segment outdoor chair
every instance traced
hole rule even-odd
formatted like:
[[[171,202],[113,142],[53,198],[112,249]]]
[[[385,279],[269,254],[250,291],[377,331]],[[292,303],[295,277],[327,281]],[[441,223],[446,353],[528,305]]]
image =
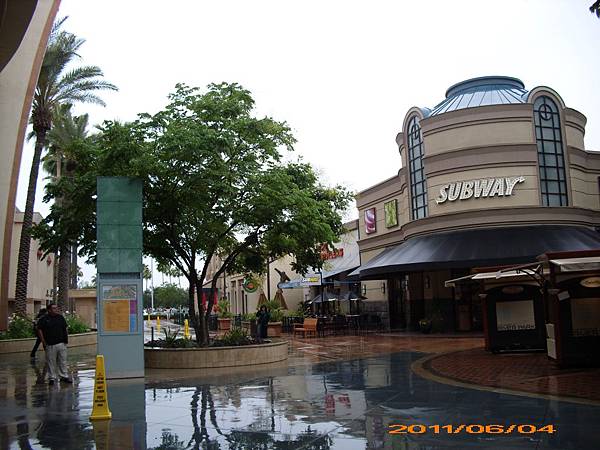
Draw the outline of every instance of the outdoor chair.
[[[312,335],[316,337],[317,333],[318,319],[305,318],[303,324],[295,324],[294,329],[294,336],[297,334],[302,334],[304,338],[308,335]]]

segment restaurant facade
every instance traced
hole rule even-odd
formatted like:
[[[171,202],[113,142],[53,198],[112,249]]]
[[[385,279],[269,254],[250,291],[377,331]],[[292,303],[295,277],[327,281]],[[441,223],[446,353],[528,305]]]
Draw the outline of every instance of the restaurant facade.
[[[536,267],[538,278],[529,269],[482,277],[485,281],[471,282],[475,274],[536,262],[540,255],[559,252],[582,252],[600,249],[600,153],[587,150],[584,145],[586,118],[582,113],[566,105],[558,92],[543,86],[527,89],[522,81],[512,77],[492,76],[467,80],[454,85],[447,90],[445,99],[433,108],[414,107],[408,110],[396,139],[402,163],[396,175],[358,193],[360,267],[349,275],[359,277],[363,285],[379,287],[387,298],[390,329],[415,330],[431,327],[432,331],[449,332],[484,331],[484,323],[492,314],[497,331],[535,328],[540,334],[538,341],[545,345],[544,323],[548,314],[544,309],[544,267]],[[600,329],[600,299],[594,289],[578,296],[589,299],[577,315],[587,317],[586,329]],[[578,280],[599,273],[591,265],[583,272],[566,274],[560,282],[580,285]],[[464,283],[446,283],[457,279],[469,280]]]

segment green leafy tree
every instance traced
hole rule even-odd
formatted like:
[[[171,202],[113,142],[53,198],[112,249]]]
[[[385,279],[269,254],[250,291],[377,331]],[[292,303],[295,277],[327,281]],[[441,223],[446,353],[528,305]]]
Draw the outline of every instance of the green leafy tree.
[[[208,271],[210,261],[216,258],[222,263],[210,281],[212,290],[216,290],[217,279],[226,271],[242,269],[249,272],[261,272],[267,255],[293,254],[296,259],[296,270],[304,271],[321,264],[318,244],[335,242],[342,231],[341,214],[348,204],[350,194],[343,188],[322,186],[310,165],[301,163],[282,164],[280,149],[286,147],[291,149],[294,139],[287,125],[269,118],[254,118],[251,113],[254,105],[250,93],[236,84],[210,84],[206,93],[179,84],[166,109],[153,116],[143,115],[135,128],[144,130],[142,144],[147,146],[148,175],[144,188],[145,250],[159,260],[175,265],[189,281],[188,298],[191,318],[199,343],[208,344],[207,316],[212,309],[214,296],[210,294],[207,308],[195,311],[194,292],[200,292]]]
[[[71,177],[74,168],[77,163],[70,151],[77,143],[87,138],[88,115],[72,116],[72,104],[61,104],[54,113],[53,125],[48,133],[49,151],[43,159],[43,167],[45,171],[52,174],[54,184],[63,177]],[[77,230],[70,227],[62,233],[60,242],[52,241],[45,241],[43,232],[40,237],[40,245],[48,252],[54,252],[58,255],[58,274],[57,278],[58,290],[58,303],[63,309],[68,303],[68,288],[77,286],[78,269],[77,264]],[[72,208],[71,199],[67,196],[62,196],[54,200],[62,206],[63,211],[68,211]],[[58,220],[52,225],[58,227],[64,225],[65,220]],[[37,237],[37,231],[35,225],[32,229],[32,235]],[[76,214],[76,210],[69,213]]]
[[[181,288],[174,284],[170,283],[166,283],[160,286],[159,286],[154,289],[154,301],[155,307],[169,308],[176,307],[183,307],[188,305],[188,295],[186,290]],[[146,289],[147,297],[147,301],[144,302],[146,307],[150,307],[151,296],[151,292]]]
[[[332,245],[343,231],[341,215],[349,203],[350,194],[341,186],[331,187],[322,185],[311,166],[302,162],[282,163],[282,148],[290,149],[295,141],[287,125],[269,118],[257,118],[252,115],[254,103],[250,93],[236,84],[211,84],[205,93],[179,84],[166,108],[154,115],[143,114],[138,121],[128,124],[106,122],[98,134],[83,142],[79,150],[91,159],[76,167],[76,174],[69,180],[71,184],[58,187],[49,195],[59,196],[64,189],[77,191],[84,213],[79,215],[81,253],[95,259],[95,219],[92,207],[85,209],[87,205],[94,205],[96,176],[138,176],[144,180],[144,253],[153,257],[162,266],[174,266],[188,281],[187,299],[191,322],[200,345],[208,344],[207,318],[215,296],[210,294],[207,308],[196,311],[194,298],[207,280],[215,291],[217,280],[224,272],[262,273],[267,256],[294,255],[296,271],[305,272],[311,267],[320,267],[320,244],[325,243]],[[221,261],[211,280],[206,279],[211,260]]]
[[[15,293],[15,311],[19,314],[25,314],[27,301],[28,268],[33,213],[39,169],[42,151],[48,144],[48,133],[51,129],[53,116],[61,104],[80,102],[94,103],[104,105],[104,103],[95,93],[100,90],[116,90],[115,86],[103,80],[101,69],[95,66],[84,66],[68,70],[68,66],[80,55],[76,54],[85,40],[60,29],[65,19],[57,21],[52,29],[39,76],[32,103],[31,121],[35,135],[34,155],[30,174],[19,249]]]

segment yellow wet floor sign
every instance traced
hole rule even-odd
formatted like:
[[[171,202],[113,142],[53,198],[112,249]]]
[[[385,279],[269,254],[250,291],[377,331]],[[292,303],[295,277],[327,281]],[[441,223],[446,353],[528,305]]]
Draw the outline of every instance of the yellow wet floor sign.
[[[109,409],[107,394],[105,370],[104,359],[103,355],[97,355],[96,360],[96,370],[94,388],[94,396],[92,413],[89,420],[106,420],[112,418],[112,414]]]

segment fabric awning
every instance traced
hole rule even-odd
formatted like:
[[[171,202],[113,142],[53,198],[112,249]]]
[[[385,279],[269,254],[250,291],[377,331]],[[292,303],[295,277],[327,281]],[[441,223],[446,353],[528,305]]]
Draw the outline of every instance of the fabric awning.
[[[529,277],[532,275],[524,271],[527,270],[532,271],[533,267],[528,269],[518,269],[514,270],[482,272],[465,276],[458,278],[445,281],[445,287],[454,287],[458,284],[463,283],[467,281],[474,280],[499,279],[505,278],[524,277]],[[536,266],[539,266],[539,263],[536,263]]]
[[[588,271],[586,270],[600,270],[600,257],[583,257],[579,258],[555,259],[550,260],[551,263],[556,265],[560,267],[560,271],[563,272]]]
[[[600,249],[600,234],[591,228],[576,226],[541,225],[533,226],[475,229],[439,233],[411,238],[396,246],[385,250],[349,275],[357,274],[362,279],[377,279],[392,273],[453,268],[465,268],[508,265],[530,262],[543,253]]]

